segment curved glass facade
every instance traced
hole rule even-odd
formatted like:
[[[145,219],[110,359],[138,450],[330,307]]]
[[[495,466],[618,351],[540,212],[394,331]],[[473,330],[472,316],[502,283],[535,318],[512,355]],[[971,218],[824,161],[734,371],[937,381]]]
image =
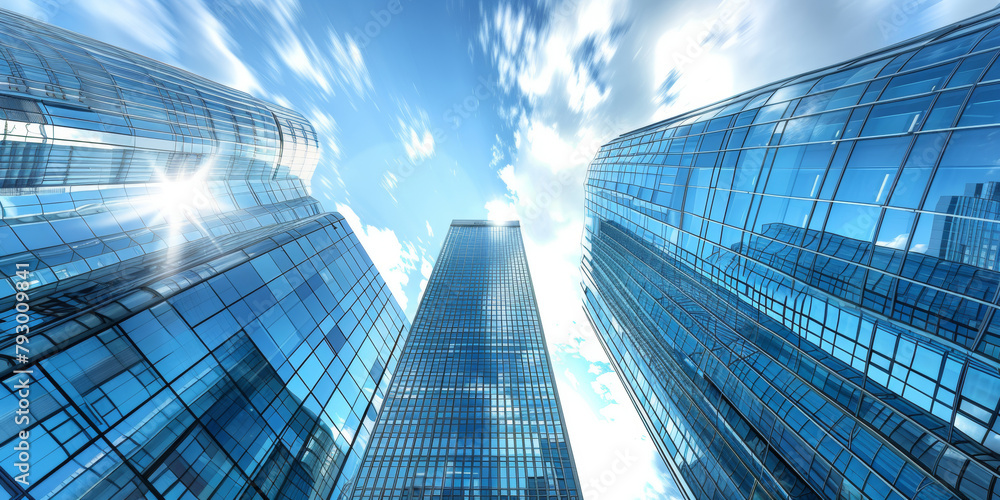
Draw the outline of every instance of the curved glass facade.
[[[353,481],[410,325],[359,241],[339,214],[326,212],[309,194],[308,182],[320,156],[314,128],[298,114],[172,67],[0,9],[0,270],[0,340],[0,499],[84,498],[88,499],[175,498],[220,499],[339,498]],[[30,405],[30,419],[17,419],[16,408]]]
[[[512,499],[583,500],[537,308],[519,223],[456,220],[452,223],[416,314],[412,328],[351,498],[357,500],[395,499],[404,500]]]
[[[642,417],[685,493],[695,498],[1000,498],[1000,294],[1000,210],[1000,61],[1000,15],[996,10],[860,58],[753,90],[727,100],[624,135],[601,148],[588,171],[583,268],[586,309]]]

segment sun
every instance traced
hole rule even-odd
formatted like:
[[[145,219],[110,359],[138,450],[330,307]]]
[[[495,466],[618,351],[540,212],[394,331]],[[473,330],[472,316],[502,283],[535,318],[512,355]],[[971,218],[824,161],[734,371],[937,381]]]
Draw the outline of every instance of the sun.
[[[165,223],[175,232],[180,233],[188,226],[200,226],[199,220],[207,213],[213,211],[216,207],[215,201],[205,177],[206,168],[191,175],[172,178],[160,175],[159,182],[150,185],[148,197],[149,205],[148,209],[155,214],[158,222]]]

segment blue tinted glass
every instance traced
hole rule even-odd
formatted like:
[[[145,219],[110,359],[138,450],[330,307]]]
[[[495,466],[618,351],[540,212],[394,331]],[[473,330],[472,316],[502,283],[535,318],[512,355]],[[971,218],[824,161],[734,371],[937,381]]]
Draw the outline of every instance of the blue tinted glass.
[[[737,164],[732,188],[736,190],[754,191],[766,154],[766,150],[761,148],[743,150]]]
[[[851,239],[865,241],[871,241],[874,236],[874,232],[880,212],[880,208],[860,205],[833,203],[825,227],[826,232],[842,236]]]
[[[879,77],[889,75],[897,72],[916,51],[915,49],[898,55],[885,65],[878,74]]]
[[[860,97],[866,88],[866,84],[859,84],[820,94],[811,95],[802,99],[795,111],[794,116],[817,113],[828,110],[843,108],[852,106],[858,104]]]
[[[768,101],[770,103],[776,103],[796,98],[805,95],[816,82],[814,80],[781,87],[777,90],[774,93]]]
[[[989,33],[985,35],[981,41],[977,44],[973,51],[978,51],[993,48],[1000,47],[1000,28],[994,27]]]
[[[1000,79],[1000,59],[996,59],[982,79],[982,82],[987,82],[996,80]]]
[[[810,200],[797,200],[783,197],[763,196],[754,226],[754,231],[760,233],[767,233],[770,225],[783,224],[796,227],[806,227],[814,203]]]
[[[997,53],[991,52],[968,57],[963,60],[955,74],[951,78],[948,83],[947,87],[952,88],[977,82],[989,63],[993,60]]]
[[[952,201],[950,197],[965,195],[969,190],[976,191],[977,185],[992,182],[1000,182],[1000,157],[990,148],[983,147],[984,144],[1000,144],[1000,127],[958,131],[954,132],[946,147],[924,203],[924,210],[943,210]]]
[[[744,109],[748,110],[752,110],[761,106],[772,96],[772,92],[764,92],[756,96],[748,102]]]
[[[883,60],[865,64],[823,77],[811,91],[815,93],[840,86],[849,85],[868,80],[875,77],[887,61]]]
[[[978,87],[973,90],[971,97],[963,112],[959,121],[958,126],[992,125],[1000,123],[1000,84],[991,85]]]
[[[833,145],[828,143],[804,146],[788,147],[779,148],[771,167],[764,193],[801,197],[817,197],[828,164],[834,149]]]
[[[777,120],[781,118],[789,104],[788,102],[780,102],[780,103],[768,105],[760,109],[754,121],[756,123],[762,123]]]
[[[769,144],[773,133],[775,129],[775,124],[771,123],[770,124],[756,125],[751,127],[743,146],[748,148],[753,147],[765,146]]]
[[[923,130],[932,130],[953,127],[955,119],[969,92],[968,89],[960,90],[941,93],[935,102],[932,110],[922,127]]]
[[[850,117],[848,123],[843,129],[841,137],[844,138],[856,138],[860,132],[869,112],[870,112],[872,106],[861,106],[850,111]]]
[[[914,212],[895,210],[886,210],[879,227],[878,236],[875,243],[879,246],[902,250],[907,248],[907,242],[912,231],[912,227],[915,220]]]
[[[963,55],[969,52],[983,34],[982,32],[978,32],[962,36],[943,42],[933,44],[922,49],[913,56],[902,69],[903,71],[917,68]]]
[[[788,121],[781,139],[781,144],[794,144],[835,140],[841,138],[845,129],[845,122],[850,114],[849,110],[843,110],[822,114],[793,119]]]
[[[873,108],[861,132],[861,136],[885,135],[907,133],[916,130],[933,97],[920,98],[876,105]]]
[[[737,117],[733,126],[737,126],[736,127],[748,125],[752,123],[756,115],[757,111],[756,109],[751,109],[741,112]]]
[[[890,201],[891,206],[907,208],[918,208],[934,167],[947,140],[947,134],[943,133],[923,134],[918,136],[909,155],[894,189]]]
[[[880,100],[885,100],[930,92],[942,88],[944,81],[951,73],[956,63],[951,63],[895,77],[891,79],[881,95]]]
[[[910,141],[909,137],[890,138],[858,141],[847,164],[837,193],[836,200],[872,203],[884,203]]]
[[[994,99],[981,90],[967,114],[968,128],[952,131],[978,75],[996,49],[965,57],[979,32],[1000,20],[1000,13],[992,11],[883,51],[766,87],[772,89],[817,81],[812,94],[794,98],[802,89],[778,90],[771,102],[789,102],[769,146],[724,154],[709,195],[711,223],[701,224],[704,178],[689,176],[687,189],[660,190],[668,205],[642,204],[645,193],[631,188],[643,174],[627,162],[594,162],[589,172],[583,272],[586,309],[642,414],[650,420],[651,436],[696,498],[876,498],[991,498],[999,493],[996,469],[984,458],[1000,452],[998,374],[984,369],[965,380],[986,388],[962,389],[968,370],[1000,361],[1000,322],[995,301],[1000,285],[1000,191],[998,141],[981,117],[991,115]],[[630,185],[609,186],[602,180],[628,176]],[[745,127],[728,144],[738,148],[748,133]],[[694,149],[684,155],[705,155],[706,166],[714,152]],[[727,191],[732,184],[757,194]],[[778,113],[761,109],[762,120]],[[934,450],[920,459],[918,449]]]

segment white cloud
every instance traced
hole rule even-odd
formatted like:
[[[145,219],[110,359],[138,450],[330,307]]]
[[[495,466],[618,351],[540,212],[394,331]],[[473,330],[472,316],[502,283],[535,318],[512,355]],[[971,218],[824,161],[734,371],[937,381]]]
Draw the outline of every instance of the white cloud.
[[[891,241],[877,241],[876,245],[880,246],[897,249],[905,249],[906,243],[909,237],[909,233],[896,235]]]
[[[336,209],[346,220],[354,232],[403,310],[409,305],[403,287],[409,283],[411,273],[416,269],[416,264],[420,259],[417,248],[410,242],[400,241],[393,230],[362,224],[359,217],[350,207],[337,203]]]
[[[273,49],[282,63],[300,77],[319,88],[325,94],[336,95],[335,86],[350,96],[355,96],[365,99],[373,89],[372,81],[363,56],[355,41],[349,35],[342,35],[329,27],[326,32],[326,44],[318,43],[307,33],[298,26],[298,19],[301,9],[296,0],[284,0],[273,3],[253,0],[255,6],[276,22],[269,31],[267,36]]]
[[[349,89],[359,96],[364,96],[374,88],[368,70],[358,46],[352,37],[346,35],[342,36],[331,30],[327,33],[330,39],[330,49],[332,54],[338,82],[345,88]]]
[[[201,0],[180,0],[180,4],[168,6],[156,0],[123,0],[119,2],[109,2],[97,0],[79,0],[63,7],[68,15],[77,15],[88,20],[86,34],[97,37],[104,41],[188,70],[201,76],[250,93],[258,94],[262,91],[260,83],[252,70],[238,56],[239,48],[226,27]]]
[[[584,496],[588,500],[608,500],[631,499],[640,500],[681,498],[676,490],[665,478],[665,470],[660,468],[657,452],[627,400],[627,396],[616,375],[608,373],[598,377],[597,388],[607,396],[606,403],[596,409],[576,390],[577,376],[568,371],[560,379],[559,395],[564,412]]]
[[[309,120],[316,129],[318,135],[326,150],[323,154],[330,159],[339,159],[341,154],[340,146],[337,140],[338,127],[337,123],[333,117],[327,113],[314,106],[310,106],[305,113]]]
[[[434,234],[433,229],[429,221],[425,221],[426,223],[426,227],[428,235],[429,236],[433,238]]]
[[[412,125],[407,125],[400,121],[400,126],[405,128],[408,134],[407,138],[404,145],[408,158],[412,161],[416,161],[427,158],[433,155],[435,147],[435,142],[433,137],[429,130],[425,129],[421,132]]]
[[[503,143],[499,136],[496,136],[496,142],[491,148],[492,160],[491,158],[490,167],[492,168],[496,167],[500,162],[504,160],[505,156],[503,149]]]
[[[551,98],[550,91],[556,89],[576,111],[587,111],[599,104],[608,96],[607,82],[598,79],[601,69],[616,52],[615,33],[621,29],[625,16],[627,3],[596,0],[583,0],[552,6],[554,14],[544,29],[537,28],[539,21],[528,8],[515,8],[504,2],[492,12],[484,12],[484,20],[478,35],[480,46],[493,61],[498,71],[500,86],[506,90],[517,90],[534,104],[541,95]]]
[[[291,31],[283,34],[282,38],[273,38],[272,43],[281,61],[299,76],[304,78],[326,92],[332,92],[332,85],[327,75],[329,71],[329,63],[324,60],[323,56],[311,38],[306,35],[304,40]]]
[[[224,84],[253,94],[261,92],[261,86],[251,69],[235,54],[236,44],[223,24],[212,14],[201,0],[185,0],[186,7],[181,7],[176,9],[184,19],[180,24],[195,27],[195,29],[186,29],[180,36],[184,41],[186,49],[182,60],[194,62],[195,72]]]
[[[487,218],[488,220],[499,221],[516,220],[519,218],[516,206],[510,201],[496,199],[488,202],[484,205],[488,213]]]
[[[176,56],[178,41],[176,37],[177,27],[166,8],[156,0],[124,0],[120,2],[108,2],[100,0],[81,0],[80,9],[116,38],[124,37],[157,54]]]
[[[435,151],[435,139],[430,129],[429,118],[425,110],[419,109],[413,111],[405,103],[400,105],[401,115],[397,117],[397,123],[396,136],[401,142],[408,158],[411,163],[417,164],[433,156]]]
[[[3,3],[3,8],[30,17],[43,21],[49,21],[50,16],[53,14],[52,9],[47,9],[31,0],[5,0]]]

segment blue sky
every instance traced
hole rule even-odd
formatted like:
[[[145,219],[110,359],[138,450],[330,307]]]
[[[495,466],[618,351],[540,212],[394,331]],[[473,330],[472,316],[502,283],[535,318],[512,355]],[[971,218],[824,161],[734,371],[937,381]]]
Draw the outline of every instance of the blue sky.
[[[599,146],[619,134],[741,91],[882,47],[991,8],[997,0],[620,0],[505,1],[421,0],[323,1],[311,0],[0,0],[0,5],[183,68],[297,110],[309,118],[322,136],[324,155],[313,181],[313,196],[346,216],[411,319],[452,218],[520,218],[538,297],[586,499],[671,499],[676,491],[581,311],[578,268],[583,218],[583,183],[586,167]]]

